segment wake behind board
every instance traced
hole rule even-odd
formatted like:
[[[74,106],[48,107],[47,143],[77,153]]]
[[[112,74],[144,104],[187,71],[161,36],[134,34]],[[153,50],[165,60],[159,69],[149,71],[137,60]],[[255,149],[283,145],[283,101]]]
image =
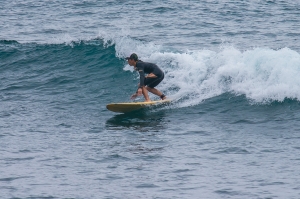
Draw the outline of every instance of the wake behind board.
[[[107,104],[107,109],[114,112],[125,113],[131,112],[136,110],[151,106],[156,105],[162,104],[169,103],[172,101],[170,100],[158,100],[160,101],[142,102],[137,102],[119,103],[115,103]]]

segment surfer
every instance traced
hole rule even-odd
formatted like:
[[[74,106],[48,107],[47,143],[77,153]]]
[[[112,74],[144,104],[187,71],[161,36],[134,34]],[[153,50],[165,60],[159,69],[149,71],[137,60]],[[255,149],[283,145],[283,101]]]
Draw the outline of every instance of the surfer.
[[[140,75],[140,82],[138,86],[137,92],[131,96],[132,100],[139,96],[143,94],[146,102],[150,102],[151,101],[148,94],[148,91],[158,96],[163,100],[165,100],[166,96],[160,91],[155,88],[164,78],[164,74],[162,70],[156,65],[152,63],[144,62],[138,59],[138,55],[134,53],[129,56],[131,57],[126,57],[127,60],[129,65],[134,67],[134,69],[138,71]],[[145,73],[149,75],[145,76]]]

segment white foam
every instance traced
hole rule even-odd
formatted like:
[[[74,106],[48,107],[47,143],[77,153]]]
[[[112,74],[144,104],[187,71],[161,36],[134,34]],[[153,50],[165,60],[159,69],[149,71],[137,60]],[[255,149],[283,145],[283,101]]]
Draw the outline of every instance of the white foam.
[[[99,31],[98,38],[102,39],[104,41],[104,45],[107,46],[115,45],[116,52],[116,56],[120,58],[124,58],[128,56],[132,53],[134,52],[138,52],[140,58],[149,58],[153,53],[161,51],[161,47],[150,42],[145,42],[133,39],[128,36],[128,30],[123,30],[119,33],[117,33],[113,35],[102,32]]]
[[[58,35],[54,37],[49,38],[49,41],[45,42],[45,43],[52,44],[63,44],[72,45],[73,42],[80,41],[80,40],[76,38],[71,36],[72,35],[66,34],[60,34],[62,35]]]

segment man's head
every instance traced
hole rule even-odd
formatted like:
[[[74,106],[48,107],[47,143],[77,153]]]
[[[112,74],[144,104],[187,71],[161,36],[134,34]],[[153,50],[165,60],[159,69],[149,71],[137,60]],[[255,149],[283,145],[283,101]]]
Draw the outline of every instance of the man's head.
[[[126,57],[127,60],[131,59],[137,61],[138,61],[138,57],[137,54],[133,53],[129,56],[131,57]]]
[[[134,66],[135,66],[137,61],[138,61],[138,58],[137,54],[133,53],[129,56],[131,57],[126,57],[127,60],[129,65]]]

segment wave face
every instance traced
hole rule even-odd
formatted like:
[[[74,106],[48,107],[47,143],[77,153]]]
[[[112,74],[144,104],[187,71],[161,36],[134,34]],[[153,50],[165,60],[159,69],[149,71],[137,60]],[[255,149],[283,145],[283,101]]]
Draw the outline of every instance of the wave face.
[[[117,70],[118,60],[114,55],[114,48],[104,48],[101,40],[90,40],[92,41],[73,42],[66,44],[35,44],[33,43],[23,44],[13,41],[1,41],[1,57],[2,61],[1,66],[3,82],[1,86],[5,92],[15,91],[22,92],[37,93],[39,97],[43,96],[47,96],[70,93],[83,95],[87,97],[94,92],[96,96],[104,90],[101,88],[107,88],[114,85],[112,82],[115,77],[121,81],[123,77],[119,77],[112,71]]]
[[[286,99],[300,100],[300,81],[298,77],[300,73],[300,57],[299,53],[288,48],[278,50],[258,48],[242,51],[230,46],[222,46],[218,51],[206,50],[197,50],[181,52],[164,49],[160,46],[132,39],[128,37],[110,39],[101,38],[87,41],[72,42],[63,44],[36,44],[32,43],[22,44],[15,41],[1,41],[1,66],[3,82],[2,90],[8,91],[16,89],[20,91],[25,90],[32,92],[41,92],[47,95],[50,90],[64,92],[94,92],[98,95],[103,94],[104,99],[114,100],[107,95],[118,95],[117,101],[126,101],[136,87],[138,76],[123,58],[133,52],[137,53],[141,60],[155,63],[163,69],[166,75],[164,81],[157,87],[177,102],[177,106],[182,107],[196,105],[207,99],[229,93],[238,96],[243,95],[251,103],[265,104],[276,101],[282,102]]]

